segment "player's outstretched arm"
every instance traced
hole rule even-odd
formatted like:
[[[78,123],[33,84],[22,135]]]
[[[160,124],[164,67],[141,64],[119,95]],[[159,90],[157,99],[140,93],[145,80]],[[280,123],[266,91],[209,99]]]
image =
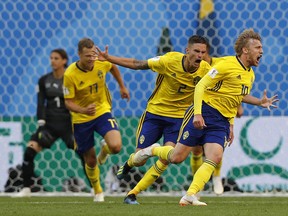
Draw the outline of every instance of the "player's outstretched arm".
[[[279,95],[275,95],[270,98],[267,97],[267,92],[266,88],[263,92],[263,95],[261,99],[257,98],[253,96],[249,95],[244,96],[242,101],[249,104],[260,106],[264,108],[266,108],[270,111],[271,109],[269,108],[277,108],[277,105],[274,104],[279,101],[278,96]]]
[[[136,70],[145,70],[149,69],[148,62],[147,60],[137,60],[133,58],[128,58],[113,56],[108,54],[108,48],[107,44],[105,47],[105,51],[101,51],[96,45],[95,49],[95,53],[99,61],[108,61],[114,64],[116,64],[120,66]]]

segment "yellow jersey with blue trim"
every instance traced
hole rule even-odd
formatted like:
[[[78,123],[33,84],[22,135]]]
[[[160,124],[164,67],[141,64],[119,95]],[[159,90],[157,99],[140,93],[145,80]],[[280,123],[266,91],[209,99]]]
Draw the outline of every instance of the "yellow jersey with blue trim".
[[[236,56],[227,56],[222,58],[220,62],[214,65],[207,75],[204,76],[198,84],[195,91],[195,99],[194,104],[195,110],[195,114],[201,114],[202,100],[206,103],[212,107],[216,109],[226,118],[231,119],[235,117],[237,112],[237,106],[241,103],[244,96],[251,93],[250,92],[254,82],[255,78],[254,72],[252,68],[247,68],[241,63],[240,59]]]
[[[86,107],[91,104],[96,104],[96,113],[93,117],[88,115],[74,112],[71,112],[72,118],[72,123],[82,123],[90,121],[98,117],[107,112],[111,112],[111,97],[108,89],[106,85],[106,74],[111,70],[112,66],[111,62],[103,61],[95,61],[93,69],[90,71],[85,71],[79,68],[76,62],[72,63],[66,70],[64,74],[64,82],[63,86],[64,98],[73,99],[73,102],[77,104],[82,107]]]
[[[217,64],[221,61],[222,61],[224,57],[212,57],[211,60],[211,64],[210,62],[211,67],[212,67]]]
[[[194,94],[195,86],[204,75],[207,74],[211,67],[207,62],[201,60],[199,68],[196,71],[190,72],[185,71],[184,66],[184,60],[186,57],[183,53],[177,52],[169,52],[164,55],[155,57],[148,60],[149,68],[153,71],[158,73],[155,89],[148,100],[148,102],[146,110],[154,114],[167,117],[178,118],[183,118],[186,110],[192,104],[194,100]]]

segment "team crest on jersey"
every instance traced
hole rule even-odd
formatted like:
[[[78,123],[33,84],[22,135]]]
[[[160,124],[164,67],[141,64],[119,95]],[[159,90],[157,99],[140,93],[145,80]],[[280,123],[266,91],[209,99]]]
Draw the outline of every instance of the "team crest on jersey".
[[[190,132],[186,131],[184,132],[182,138],[183,136],[183,140],[185,140],[189,137],[189,133]]]
[[[157,56],[150,59],[153,61],[159,61],[160,57],[161,56]]]
[[[139,143],[142,144],[143,144],[145,140],[145,136],[143,135],[141,135],[139,139]]]
[[[98,76],[100,80],[101,79],[103,78],[103,73],[100,69],[98,72]]]
[[[208,73],[208,74],[211,78],[215,78],[215,77],[218,73],[218,71],[214,68],[212,68]]]
[[[196,85],[201,79],[202,78],[198,76],[193,79],[193,84]]]
[[[45,83],[45,88],[50,88],[51,87],[51,83],[47,82],[49,83]]]

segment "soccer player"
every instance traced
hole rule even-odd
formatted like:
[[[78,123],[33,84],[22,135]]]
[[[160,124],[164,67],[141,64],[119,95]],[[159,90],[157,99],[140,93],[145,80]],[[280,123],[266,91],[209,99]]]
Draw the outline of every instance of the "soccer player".
[[[197,145],[203,145],[206,160],[196,172],[192,182],[186,194],[181,199],[179,204],[183,206],[188,205],[208,205],[204,202],[200,202],[195,195],[203,189],[205,185],[210,178],[217,164],[222,160],[223,150],[230,140],[229,135],[229,128],[235,117],[239,104],[243,102],[263,107],[270,110],[270,107],[277,107],[274,103],[278,101],[277,94],[270,98],[267,97],[267,91],[265,90],[261,99],[249,95],[255,78],[252,66],[258,66],[260,60],[263,54],[263,50],[260,35],[252,29],[247,29],[239,35],[234,45],[236,56],[230,56],[226,57],[216,65],[200,80],[195,89],[194,105],[188,108],[184,117],[183,123],[180,130],[179,137],[176,147],[169,146],[159,147],[153,145],[145,149],[138,151],[134,156],[134,161],[139,163],[154,155],[164,159],[172,163],[180,163],[185,160],[193,148]]]
[[[202,60],[207,51],[208,41],[203,37],[194,35],[189,38],[185,54],[177,52],[169,52],[162,56],[158,56],[147,60],[138,60],[131,58],[125,58],[108,55],[108,46],[104,52],[97,48],[97,53],[99,60],[107,60],[118,65],[137,70],[141,69],[143,70],[150,69],[158,74],[154,91],[148,100],[146,109],[140,119],[136,135],[137,145],[135,152],[147,147],[158,141],[163,136],[165,146],[175,146],[180,128],[184,115],[185,111],[193,102],[195,86],[198,82],[210,69],[210,65],[206,62]],[[159,159],[146,173],[140,181],[127,195],[124,200],[124,203],[131,204],[139,204],[135,196],[147,188],[154,183],[157,178],[165,171],[168,165],[168,160]],[[121,179],[135,166],[142,166],[146,161],[140,163],[134,162],[134,152],[125,164],[118,170],[117,177]]]
[[[190,163],[192,171],[192,175],[194,176],[199,167],[202,165],[203,161],[203,150],[202,146],[198,146],[198,147],[193,148],[192,156],[190,158]],[[221,177],[221,169],[223,160],[221,160],[221,161],[216,167],[213,173],[212,180],[213,186],[213,190],[216,195],[221,195],[224,191],[224,189]],[[210,46],[208,46],[207,52],[204,58],[204,60],[208,62],[211,66],[212,67],[224,59],[221,57],[213,57],[209,56]],[[237,112],[236,117],[239,118],[243,115],[243,108],[241,104],[237,107]],[[233,129],[234,128],[230,128],[230,133],[232,133],[230,136],[231,137],[230,141],[230,145],[233,141]],[[230,127],[233,127],[233,125],[230,125]]]
[[[34,171],[34,158],[39,152],[46,148],[50,148],[55,141],[59,138],[63,140],[68,148],[73,149],[74,145],[74,140],[72,131],[70,114],[64,104],[63,87],[63,76],[68,63],[68,56],[65,50],[61,49],[56,49],[51,51],[50,56],[50,61],[53,71],[40,77],[38,83],[37,108],[38,130],[31,136],[24,153],[24,160],[22,165],[23,189],[14,197],[31,197],[31,192],[32,178]]]
[[[98,164],[102,164],[106,161],[108,154],[116,154],[121,150],[122,144],[121,137],[116,120],[111,113],[111,99],[109,91],[106,85],[106,74],[110,71],[118,83],[120,88],[120,93],[122,98],[130,99],[129,92],[125,86],[117,66],[108,62],[103,62],[96,60],[94,42],[88,38],[82,38],[78,44],[78,50],[79,60],[71,64],[67,69],[64,75],[64,95],[66,107],[70,110],[72,116],[73,130],[76,146],[76,151],[84,157],[86,173],[95,192],[94,202],[104,202],[104,194],[100,182],[100,172]],[[105,139],[106,145],[102,145],[100,153],[96,156],[94,145],[94,131],[101,135]]]

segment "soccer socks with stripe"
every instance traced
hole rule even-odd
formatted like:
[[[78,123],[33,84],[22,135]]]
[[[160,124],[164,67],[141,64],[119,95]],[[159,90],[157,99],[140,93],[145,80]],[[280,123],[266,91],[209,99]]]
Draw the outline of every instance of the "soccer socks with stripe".
[[[220,176],[221,172],[222,163],[222,159],[219,164],[218,163],[214,171],[213,175],[214,177],[219,176]]]
[[[198,155],[195,155],[193,153],[190,159],[190,163],[192,172],[193,177],[194,176],[196,172],[200,167],[203,163],[203,155],[202,153]]]
[[[134,168],[134,162],[133,161],[135,153],[132,153],[129,157],[128,161],[124,164],[130,167],[130,170],[133,166]]]
[[[137,195],[138,194],[142,191],[146,190],[146,189],[156,181],[166,169],[167,169],[168,165],[163,164],[159,159],[145,174],[141,180],[138,183],[128,194],[128,195],[133,194]]]
[[[94,190],[94,193],[97,194],[103,192],[100,182],[100,170],[97,164],[94,168],[89,167],[86,163],[85,166],[86,173],[92,186]]]
[[[205,185],[209,180],[210,179],[212,174],[215,169],[216,165],[217,164],[212,161],[207,159],[204,162],[196,172],[194,176],[193,180],[187,192],[188,195],[194,195],[198,193],[199,191],[203,190]]]
[[[170,155],[173,153],[174,147],[170,146],[161,146],[159,147],[154,147],[152,151],[152,155],[155,156],[157,156],[164,160],[169,161],[170,161]]]

